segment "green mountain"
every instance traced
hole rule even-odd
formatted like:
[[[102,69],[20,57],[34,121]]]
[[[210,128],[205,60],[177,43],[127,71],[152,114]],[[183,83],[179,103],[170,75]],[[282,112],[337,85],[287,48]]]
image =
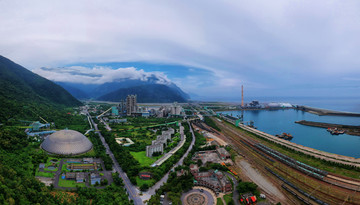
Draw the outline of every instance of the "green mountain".
[[[166,85],[160,84],[150,84],[148,85],[143,85],[126,88],[121,88],[115,91],[109,93],[98,98],[98,100],[111,101],[119,101],[123,99],[126,99],[127,95],[136,94],[137,96],[137,102],[142,103],[157,103],[161,102],[162,103],[183,102],[187,102],[187,100],[179,90],[176,90]]]
[[[81,105],[81,103],[60,86],[32,72],[4,57],[0,55],[0,122],[6,121],[12,118],[19,119],[27,119],[31,118],[34,119],[40,115],[48,115],[45,113],[52,113],[50,111],[54,109]]]

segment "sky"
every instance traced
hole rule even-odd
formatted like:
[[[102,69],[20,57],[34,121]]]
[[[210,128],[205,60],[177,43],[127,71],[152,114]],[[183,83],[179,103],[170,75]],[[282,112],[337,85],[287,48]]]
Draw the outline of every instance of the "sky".
[[[79,80],[79,72],[88,76],[102,76],[95,79],[82,76],[84,83],[104,82],[123,77],[142,78],[153,75],[160,76],[162,83],[173,82],[195,98],[211,100],[238,101],[241,95],[241,85],[244,85],[245,95],[248,99],[263,96],[280,96],[284,97],[307,96],[327,97],[336,96],[348,96],[359,97],[360,77],[360,1],[355,0],[339,1],[325,0],[301,1],[293,0],[261,1],[257,0],[245,1],[241,0],[153,1],[111,1],[67,1],[36,1],[0,0],[0,54],[29,69],[49,79]]]

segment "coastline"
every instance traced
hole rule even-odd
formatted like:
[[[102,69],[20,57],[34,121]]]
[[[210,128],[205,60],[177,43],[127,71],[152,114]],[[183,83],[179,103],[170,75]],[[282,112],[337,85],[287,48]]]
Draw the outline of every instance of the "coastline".
[[[268,108],[270,107],[262,108],[248,108],[228,109],[214,109],[215,112],[228,111],[238,111],[257,110],[266,110],[270,111],[275,110],[286,110],[291,109],[298,110],[302,111],[321,116],[331,115],[334,116],[345,116],[356,117],[360,117],[360,113],[353,112],[339,111],[313,107],[301,105],[296,105],[293,107],[274,107]]]

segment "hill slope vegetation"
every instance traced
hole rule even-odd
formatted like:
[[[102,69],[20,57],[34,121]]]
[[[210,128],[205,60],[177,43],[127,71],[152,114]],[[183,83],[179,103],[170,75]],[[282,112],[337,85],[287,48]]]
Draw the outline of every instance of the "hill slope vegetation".
[[[40,114],[50,110],[63,107],[76,106],[81,105],[81,103],[64,89],[60,86],[36,74],[0,55],[0,107],[1,105],[0,114],[0,123],[11,118],[17,118],[34,117],[35,113]]]

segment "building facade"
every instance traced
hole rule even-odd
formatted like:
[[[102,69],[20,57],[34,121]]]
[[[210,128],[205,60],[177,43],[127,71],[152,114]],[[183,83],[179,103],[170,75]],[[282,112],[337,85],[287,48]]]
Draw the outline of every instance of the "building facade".
[[[137,112],[137,96],[135,95],[128,95],[126,99],[126,111],[128,116],[131,116],[132,114]]]

